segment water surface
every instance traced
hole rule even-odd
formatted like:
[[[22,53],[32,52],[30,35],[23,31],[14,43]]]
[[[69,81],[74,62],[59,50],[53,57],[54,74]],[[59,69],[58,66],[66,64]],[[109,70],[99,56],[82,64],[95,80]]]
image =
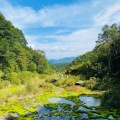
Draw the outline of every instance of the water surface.
[[[58,97],[52,97],[47,99],[49,100],[53,103],[60,103],[69,104],[73,106],[76,104],[72,101],[68,100],[64,98],[58,98],[60,97],[56,98]]]
[[[49,114],[52,110],[43,106],[42,104],[41,106],[40,106],[35,110],[37,111],[39,116],[43,114]]]
[[[82,102],[87,106],[100,106],[101,102],[101,100],[102,99],[91,96],[87,96],[83,95],[79,97]]]

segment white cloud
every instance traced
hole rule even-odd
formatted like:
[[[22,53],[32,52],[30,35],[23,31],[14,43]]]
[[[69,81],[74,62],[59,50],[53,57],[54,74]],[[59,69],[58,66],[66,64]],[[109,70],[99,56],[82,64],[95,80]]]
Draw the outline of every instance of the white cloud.
[[[42,27],[51,26],[60,26],[58,25],[67,26],[73,26],[73,23],[75,26],[75,23],[78,18],[78,15],[80,19],[81,14],[84,9],[79,5],[76,4],[67,6],[58,6],[60,5],[50,7],[46,7],[41,9],[37,11],[30,7],[14,6],[13,6],[5,0],[0,0],[0,11],[4,14],[6,18],[10,20],[15,26],[20,28],[21,29],[33,27],[39,27],[44,26]]]
[[[76,56],[82,54],[83,54],[88,51],[92,50],[95,45],[95,41],[97,38],[97,33],[96,29],[88,29],[86,30],[79,30],[66,35],[61,35],[63,36],[59,35],[45,36],[45,38],[51,38],[57,40],[57,42],[51,43],[44,43],[46,44],[40,43],[41,42],[37,41],[38,37],[39,37],[39,40],[41,36],[39,36],[35,37],[31,36],[27,37],[28,40],[30,44],[31,45],[35,44],[35,48],[44,50],[45,51],[48,58],[58,58],[63,57]]]
[[[120,16],[119,18],[120,14],[120,1],[117,0],[114,4],[109,4],[105,6],[102,10],[97,13],[99,14],[94,15],[93,19],[95,23],[96,26],[102,26],[106,24],[108,24],[119,23],[120,21]]]
[[[85,5],[77,3],[77,4],[66,5],[66,6],[61,5],[57,5],[49,7],[45,7],[41,9],[37,10],[32,9],[34,8],[28,7],[18,6],[14,6],[5,0],[0,0],[0,10],[8,20],[10,20],[13,24],[15,26],[25,31],[27,30],[25,36],[29,44],[28,45],[35,49],[40,49],[45,51],[48,58],[60,58],[64,57],[77,56],[93,49],[95,45],[95,41],[97,40],[97,36],[104,24],[120,23],[120,1],[116,0],[116,2],[112,0],[106,0],[108,1],[102,0],[94,0],[89,4],[86,3]],[[31,34],[31,32],[29,32],[29,28],[30,28],[36,31],[35,27],[39,32],[39,28],[42,28],[47,30],[48,26],[50,31],[50,27],[55,28],[56,28],[51,34],[45,33],[41,33]],[[55,42],[50,42],[49,40],[53,40]],[[40,41],[45,41],[43,42]]]

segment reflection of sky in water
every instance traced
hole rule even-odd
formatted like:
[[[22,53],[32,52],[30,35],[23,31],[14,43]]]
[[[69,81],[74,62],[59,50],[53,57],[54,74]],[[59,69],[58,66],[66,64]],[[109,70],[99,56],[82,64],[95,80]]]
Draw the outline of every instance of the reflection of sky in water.
[[[30,105],[26,102],[24,102],[24,106],[27,108],[30,108]]]
[[[63,110],[58,104],[58,111],[62,111]]]
[[[96,98],[91,96],[81,96],[79,97],[81,101],[82,101],[88,106],[100,106],[101,102],[101,99],[100,98]]]
[[[50,113],[51,111],[51,109],[45,107],[41,105],[41,106],[36,109],[36,111],[37,111],[39,115],[46,114]]]
[[[49,117],[45,118],[35,119],[36,120],[70,120],[70,117],[68,116],[62,116],[64,117],[60,116],[62,117],[58,116],[52,116],[54,117]]]
[[[108,119],[114,119],[114,118],[111,114],[110,116],[109,114]]]
[[[50,112],[54,112],[56,111],[49,108],[47,108],[42,105],[40,106],[35,110],[37,111],[39,116],[34,118],[36,120],[70,120],[70,116],[66,115],[67,116],[50,116],[52,117],[48,116],[45,115],[44,117],[44,114],[49,114]],[[61,112],[59,111],[63,110],[58,104],[58,111]],[[42,117],[42,115],[43,115],[43,116]]]
[[[86,118],[88,118],[88,115],[86,113],[82,113],[82,115],[81,119]]]
[[[63,103],[73,105],[71,106],[75,105],[75,103],[71,101],[64,98],[60,98],[52,97],[47,99],[49,100],[53,103]]]
[[[91,110],[89,109],[88,109],[82,106],[81,105],[78,109],[78,110],[89,111]]]

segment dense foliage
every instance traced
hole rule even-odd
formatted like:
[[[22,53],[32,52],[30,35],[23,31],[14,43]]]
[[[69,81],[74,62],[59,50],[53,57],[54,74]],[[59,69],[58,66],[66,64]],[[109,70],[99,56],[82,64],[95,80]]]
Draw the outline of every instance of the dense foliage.
[[[70,64],[68,63],[55,63],[57,64],[52,64],[53,68],[58,72],[61,71],[65,71],[67,66]]]
[[[39,50],[34,50],[30,47],[27,46],[27,42],[22,31],[17,28],[14,27],[10,21],[5,20],[4,16],[0,13],[0,70],[2,70],[5,74],[5,76],[3,76],[3,79],[7,79],[7,78],[6,74],[11,72],[28,71],[35,72],[35,71],[39,73],[45,73],[49,72],[50,66],[45,56],[45,53],[43,51]]]
[[[107,89],[109,89],[109,92],[104,95],[103,104],[107,107],[109,107],[120,108],[120,106],[118,106],[120,97],[119,98],[120,88],[120,48],[120,29],[116,24],[110,25],[112,26],[105,25],[102,30],[102,33],[98,35],[98,39],[96,42],[96,46],[93,51],[89,52],[88,52],[85,54],[77,57],[70,65],[66,72],[66,73],[76,75],[82,75],[84,80],[89,79],[92,77],[96,78],[96,81],[98,81],[98,87],[101,85],[106,86],[106,90]],[[104,88],[105,90],[105,87],[103,87]]]

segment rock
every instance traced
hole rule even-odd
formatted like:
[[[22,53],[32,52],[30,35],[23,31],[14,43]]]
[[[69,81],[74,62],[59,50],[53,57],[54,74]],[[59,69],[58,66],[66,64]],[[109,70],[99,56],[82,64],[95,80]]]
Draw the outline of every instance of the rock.
[[[12,120],[12,116],[8,113],[5,113],[4,116],[7,120]]]
[[[2,116],[0,116],[0,120],[13,120],[13,117],[8,113],[6,113]]]
[[[54,78],[52,82],[55,82],[59,80],[59,78]]]
[[[0,116],[0,120],[7,120],[4,116]]]
[[[80,82],[76,82],[75,85],[82,85],[84,81],[78,81]]]
[[[17,118],[21,116],[17,113],[12,113],[9,115],[15,118]]]

